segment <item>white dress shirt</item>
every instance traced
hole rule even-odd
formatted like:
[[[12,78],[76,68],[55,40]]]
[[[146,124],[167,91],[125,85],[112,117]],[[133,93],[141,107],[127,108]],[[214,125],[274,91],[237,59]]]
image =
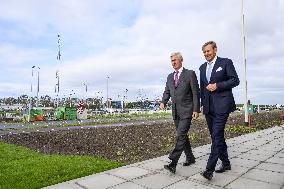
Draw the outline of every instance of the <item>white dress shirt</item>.
[[[211,78],[213,68],[215,64],[217,58],[217,54],[211,62],[207,62],[206,73],[206,77],[209,70],[210,74],[211,72],[210,76]],[[210,80],[209,78],[208,83]],[[211,66],[212,67],[209,66],[210,64]],[[210,67],[210,71],[209,69]]]

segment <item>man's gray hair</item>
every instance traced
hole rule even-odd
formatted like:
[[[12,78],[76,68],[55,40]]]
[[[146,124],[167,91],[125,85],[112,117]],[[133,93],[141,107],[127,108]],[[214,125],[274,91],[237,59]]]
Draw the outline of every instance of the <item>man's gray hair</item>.
[[[209,41],[205,43],[202,47],[202,52],[207,45],[211,45],[213,49],[216,48],[217,48],[217,46],[215,42],[213,41]]]
[[[183,58],[180,52],[173,52],[173,54],[172,52],[170,56],[172,59],[173,56],[177,56],[180,61],[183,62]]]

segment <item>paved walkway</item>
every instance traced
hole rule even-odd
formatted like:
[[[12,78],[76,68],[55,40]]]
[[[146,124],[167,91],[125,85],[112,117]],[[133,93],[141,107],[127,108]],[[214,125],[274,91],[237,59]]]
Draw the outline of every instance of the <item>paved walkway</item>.
[[[204,170],[210,149],[210,145],[206,145],[198,147],[193,150],[196,157],[196,163],[188,167],[184,167],[181,165],[186,157],[182,156],[178,165],[176,174],[174,175],[163,169],[163,165],[168,163],[168,157],[164,156],[133,164],[115,169],[77,179],[47,187],[47,189],[103,189],[107,188],[112,189],[142,189],[146,188],[153,189],[216,189],[220,188],[233,189],[284,189],[284,125],[280,127],[276,127],[244,135],[227,140],[229,155],[232,166],[232,170],[224,173],[215,173],[212,180],[208,181],[201,176],[200,172]]]

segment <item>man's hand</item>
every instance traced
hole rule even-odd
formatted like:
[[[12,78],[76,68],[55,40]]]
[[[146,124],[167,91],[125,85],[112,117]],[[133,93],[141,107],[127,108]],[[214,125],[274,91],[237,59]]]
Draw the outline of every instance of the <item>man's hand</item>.
[[[208,90],[212,92],[216,90],[217,88],[217,86],[215,82],[214,84],[210,84],[206,87]]]
[[[197,112],[193,112],[192,114],[192,118],[195,119],[197,119],[199,117],[199,113]]]
[[[160,109],[163,110],[165,109],[165,107],[164,103],[161,103],[160,105]]]

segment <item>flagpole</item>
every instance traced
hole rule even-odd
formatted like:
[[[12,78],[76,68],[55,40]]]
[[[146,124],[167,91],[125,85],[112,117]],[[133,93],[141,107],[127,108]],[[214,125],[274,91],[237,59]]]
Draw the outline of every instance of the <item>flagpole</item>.
[[[32,94],[33,90],[33,70],[35,67],[36,66],[32,66],[31,79],[30,94],[29,108],[28,115],[28,122],[32,121],[31,120],[30,116],[32,105],[32,98],[33,92]]]
[[[247,67],[246,56],[245,35],[245,29],[244,16],[245,18],[244,11],[244,4],[243,0],[242,1],[242,8],[241,6],[242,12],[242,30],[243,46],[243,55],[244,71],[244,92],[245,100],[244,104],[245,116],[245,124],[248,125],[248,106],[247,102],[248,104],[247,89]]]
[[[60,82],[59,67],[61,59],[61,43],[60,43],[61,41],[59,33],[57,36],[58,40],[57,39],[58,49],[57,59],[58,63],[58,69],[56,71],[57,85],[56,83],[57,87],[57,92],[56,96],[58,97],[56,99],[57,103],[57,108],[59,105],[59,98],[60,86]]]

